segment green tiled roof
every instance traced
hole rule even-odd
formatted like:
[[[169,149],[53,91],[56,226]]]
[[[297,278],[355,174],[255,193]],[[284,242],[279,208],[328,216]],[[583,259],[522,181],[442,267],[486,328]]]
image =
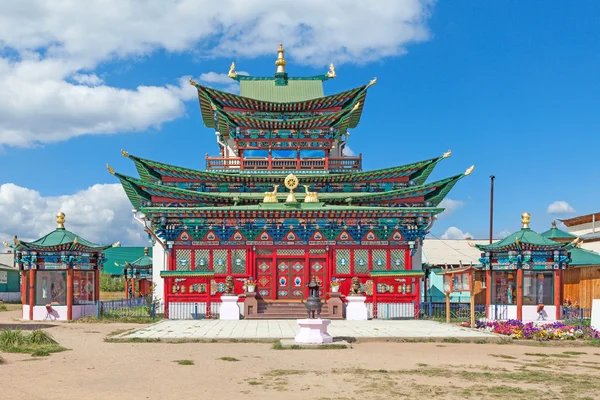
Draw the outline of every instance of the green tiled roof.
[[[246,97],[263,101],[282,103],[296,102],[310,100],[323,97],[324,93],[322,81],[318,80],[288,80],[287,85],[277,86],[275,83],[275,78],[267,80],[240,80],[240,95]]]
[[[19,243],[13,247],[17,250],[52,248],[68,245],[70,248],[80,250],[101,251],[110,247],[113,245],[102,245],[91,242],[81,237],[74,233],[63,228],[58,228],[37,240],[30,242],[19,241]]]
[[[543,236],[549,239],[574,239],[577,237],[576,236],[564,231],[557,228],[555,223],[554,222],[552,228],[540,234]]]
[[[116,247],[105,250],[106,261],[102,272],[113,275],[122,275],[125,267],[126,263],[131,263],[143,257],[144,257],[144,247]],[[149,257],[152,257],[152,248],[149,248]]]
[[[575,247],[570,250],[571,259],[570,266],[600,266],[600,254],[592,251],[576,247]]]
[[[521,244],[525,244],[533,246],[549,248],[560,248],[565,246],[564,244],[553,241],[528,228],[522,228],[521,230],[516,232],[497,242],[487,245],[476,245],[476,247],[483,251],[488,250],[492,250],[518,246]]]

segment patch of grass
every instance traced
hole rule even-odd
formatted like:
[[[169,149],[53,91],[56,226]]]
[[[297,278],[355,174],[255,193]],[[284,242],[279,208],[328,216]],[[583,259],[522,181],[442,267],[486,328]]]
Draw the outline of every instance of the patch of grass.
[[[113,343],[158,343],[162,341],[158,338],[133,338],[119,339],[110,337],[106,337],[105,339],[104,337],[104,342]]]
[[[417,363],[417,366],[422,367],[427,367],[428,365],[429,364],[421,363]]]
[[[588,346],[595,347],[600,347],[600,339],[593,339],[586,342]]]
[[[489,354],[490,356],[498,358],[507,359],[515,359],[517,358],[509,355],[499,354]]]
[[[255,386],[257,385],[261,385],[262,383],[263,382],[256,381],[252,380],[254,381],[249,381],[248,384],[251,385]]]
[[[472,343],[479,344],[487,344],[489,343],[487,339],[479,339],[481,340],[476,340]]]
[[[234,357],[220,357],[222,358],[218,358],[223,361],[236,362],[240,361],[240,360]]]
[[[188,366],[190,365],[194,365],[194,362],[191,360],[177,360],[173,362],[175,362],[179,365],[184,365]]]
[[[307,371],[301,370],[293,370],[275,369],[264,373],[265,376],[272,377],[286,376],[295,375],[303,375],[307,373]]]
[[[587,354],[586,352],[576,351],[566,351],[562,354],[577,356],[575,355],[583,355]]]
[[[0,357],[0,365],[1,365],[5,363],[5,359],[1,356]]]
[[[29,353],[38,356],[47,356],[51,353],[61,352],[67,350],[66,348],[59,346],[49,333],[42,330],[35,330],[28,334],[23,333],[21,330],[11,330],[5,329],[0,334],[0,351],[11,353]]]
[[[551,354],[553,353],[548,354],[544,353],[525,353],[523,354],[527,356],[542,357],[548,357],[567,358],[572,358],[572,356],[568,354],[566,354],[570,352],[565,352],[565,354],[559,354],[561,353],[555,354]]]
[[[495,343],[499,344],[503,344],[501,345],[507,344],[511,344],[513,343],[513,339],[511,338],[503,338]]]
[[[347,345],[331,343],[333,344],[327,344],[317,345],[309,347],[303,347],[299,345],[293,344],[295,345],[283,346],[280,340],[271,345],[273,350],[323,350],[342,349],[346,349]]]
[[[7,311],[8,311],[8,307],[6,305],[2,304],[0,304],[0,312]]]
[[[453,337],[449,337],[451,338],[444,338],[442,341],[442,342],[447,343],[459,343],[462,341],[458,339]]]

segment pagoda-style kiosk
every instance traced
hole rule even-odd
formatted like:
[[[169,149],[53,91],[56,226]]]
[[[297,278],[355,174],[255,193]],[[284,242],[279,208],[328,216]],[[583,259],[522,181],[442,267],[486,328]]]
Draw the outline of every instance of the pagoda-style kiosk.
[[[337,300],[349,293],[352,278],[357,277],[371,316],[377,316],[378,304],[407,303],[407,317],[417,315],[421,270],[420,249],[422,240],[434,222],[434,217],[444,210],[438,205],[456,183],[473,169],[436,182],[425,183],[432,171],[450,152],[432,159],[373,171],[362,171],[362,157],[345,154],[350,131],[359,125],[368,91],[376,81],[333,95],[324,95],[323,83],[336,77],[333,65],[322,76],[290,77],[285,69],[284,48],[279,46],[275,76],[254,77],[237,74],[232,63],[228,76],[240,83],[240,96],[190,82],[197,90],[203,124],[215,131],[220,154],[206,157],[206,171],[175,166],[138,157],[123,151],[123,155],[135,163],[140,178],[126,176],[109,169],[119,180],[153,241],[153,281],[165,303],[165,318],[193,318],[190,303],[203,304],[218,303],[226,288],[225,278],[230,275],[234,280],[236,293],[243,294],[248,280],[253,279],[252,292],[245,298],[258,302],[247,307],[253,311],[247,318],[299,318],[305,313],[301,301],[308,298],[308,282],[315,280],[320,285],[319,295],[326,301],[334,277]],[[329,304],[324,304],[322,316],[331,317]]]
[[[111,246],[92,243],[65,229],[65,214],[60,211],[57,215],[58,228],[34,242],[21,241],[15,236],[13,246],[5,242],[5,246],[13,248],[15,252],[15,261],[19,266],[22,278],[23,320],[75,320],[88,315],[97,315],[97,308],[99,300],[99,276],[104,260],[103,251]],[[120,245],[116,242],[113,246]]]
[[[126,262],[124,266],[123,272],[126,281],[125,288],[125,295],[126,299],[146,296],[152,294],[152,259],[149,255],[149,249],[144,247],[144,255],[131,262]]]
[[[476,245],[483,253],[480,261],[486,273],[485,277],[487,290],[486,301],[487,318],[494,320],[518,319],[524,321],[552,321],[561,319],[562,293],[562,276],[569,263],[569,249],[573,244],[555,242],[529,229],[530,215],[525,212],[522,216],[522,229],[497,242],[487,245]]]

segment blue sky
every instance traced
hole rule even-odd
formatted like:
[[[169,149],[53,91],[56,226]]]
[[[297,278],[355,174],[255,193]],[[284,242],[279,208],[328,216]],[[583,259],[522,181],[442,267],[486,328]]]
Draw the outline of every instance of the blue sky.
[[[356,23],[336,29],[315,18],[315,22],[294,21],[296,27],[310,26],[311,38],[299,38],[286,28],[266,33],[238,15],[227,31],[209,27],[187,38],[149,39],[129,40],[100,43],[60,36],[47,43],[40,32],[0,32],[1,56],[12,82],[0,82],[18,93],[10,97],[0,94],[0,107],[21,107],[5,115],[10,123],[0,123],[0,167],[3,171],[0,188],[0,236],[35,237],[53,226],[54,207],[71,211],[72,223],[95,240],[119,240],[137,244],[145,240],[131,220],[130,208],[114,186],[91,186],[116,183],[106,170],[106,162],[122,173],[137,176],[133,164],[119,154],[122,147],[134,155],[203,170],[205,153],[218,154],[213,131],[203,126],[197,100],[185,82],[186,75],[201,80],[206,73],[226,74],[232,60],[239,70],[255,75],[272,75],[280,37],[285,42],[288,74],[297,76],[324,73],[330,61],[336,63],[337,78],[324,83],[327,95],[367,83],[375,76],[378,83],[370,89],[360,125],[352,131],[349,146],[356,153],[363,153],[363,169],[378,169],[435,157],[451,149],[452,157],[439,164],[430,181],[460,173],[474,163],[475,173],[461,181],[448,196],[451,211],[441,217],[431,233],[436,236],[460,237],[458,230],[477,238],[487,237],[489,216],[489,175],[496,175],[494,233],[499,236],[520,228],[520,214],[526,210],[532,214],[532,229],[547,230],[552,219],[597,211],[598,169],[593,161],[594,151],[600,144],[598,103],[600,99],[600,30],[596,25],[600,5],[594,1],[569,2],[513,1],[449,1],[433,3],[408,0],[398,4],[397,17],[381,22],[379,13],[367,14],[362,34]],[[204,82],[223,89],[231,84],[215,74],[204,77]],[[364,12],[343,10],[345,17],[360,19]],[[252,11],[268,23],[273,16],[256,8]],[[331,34],[345,29],[356,38]],[[562,202],[552,214],[547,208],[557,200]],[[306,3],[306,12],[319,9],[312,1]],[[170,21],[156,21],[168,30]],[[147,19],[161,18],[149,11]],[[30,69],[20,67],[32,59]],[[38,71],[42,71],[40,81],[34,82]],[[151,88],[147,94],[139,86]]]

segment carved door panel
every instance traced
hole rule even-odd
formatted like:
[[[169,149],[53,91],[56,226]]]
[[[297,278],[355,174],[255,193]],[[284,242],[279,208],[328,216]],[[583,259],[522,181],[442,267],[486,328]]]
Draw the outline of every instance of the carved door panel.
[[[278,259],[276,263],[276,298],[281,300],[290,299],[292,298],[292,275],[291,260],[283,259]]]
[[[264,259],[257,258],[256,262],[257,270],[257,288],[256,290],[259,296],[260,296],[264,299],[274,299],[275,297],[273,290],[273,284],[272,280],[274,275],[273,266],[272,267],[273,262],[272,258],[268,258]]]
[[[320,297],[323,298],[326,290],[325,286],[327,282],[326,271],[327,270],[326,265],[326,259],[315,258],[309,260],[309,278],[312,282],[313,276],[314,276],[320,287]]]
[[[305,278],[306,274],[305,267],[305,261],[302,257],[302,259],[294,259],[290,260],[291,278],[291,298],[295,300],[299,300],[303,299],[306,295],[306,285]]]

